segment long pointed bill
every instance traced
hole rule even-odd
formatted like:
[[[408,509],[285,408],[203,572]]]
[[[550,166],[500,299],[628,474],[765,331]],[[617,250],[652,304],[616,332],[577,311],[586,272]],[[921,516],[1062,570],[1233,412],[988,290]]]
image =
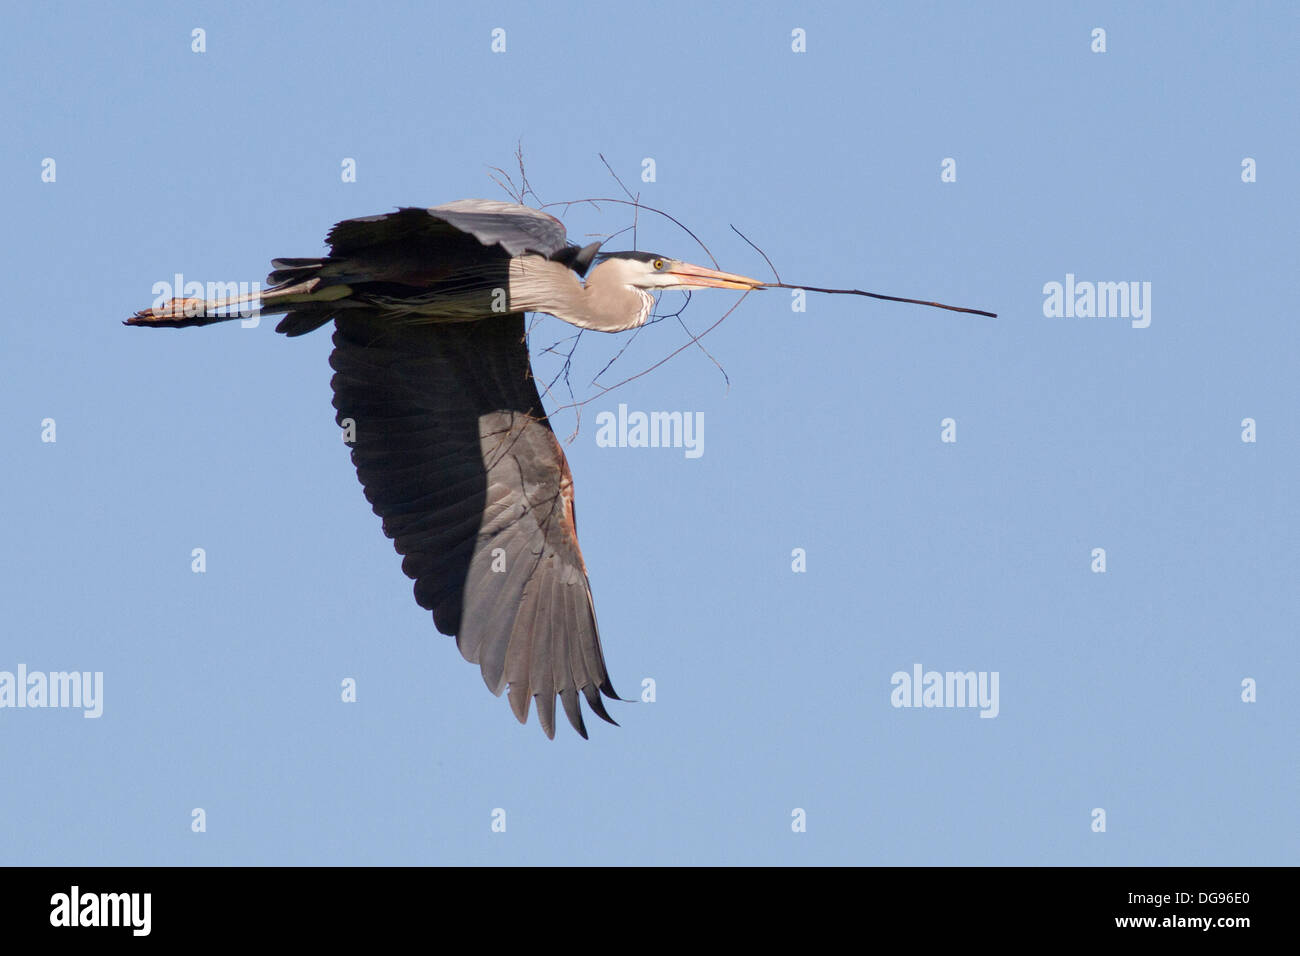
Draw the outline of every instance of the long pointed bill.
[[[741,275],[717,271],[686,263],[677,263],[666,272],[679,279],[678,287],[687,288],[716,288],[749,290],[761,288],[765,285],[762,281]]]

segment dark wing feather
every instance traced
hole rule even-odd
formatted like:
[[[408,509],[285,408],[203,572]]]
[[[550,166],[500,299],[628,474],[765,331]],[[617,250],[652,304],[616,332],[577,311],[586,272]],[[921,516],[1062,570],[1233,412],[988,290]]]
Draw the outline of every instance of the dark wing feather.
[[[457,233],[469,234],[485,246],[498,246],[512,257],[532,252],[552,259],[570,250],[564,225],[556,218],[538,210],[518,204],[478,199],[465,199],[427,209],[407,207],[392,213],[343,221],[333,227],[327,237],[333,257],[345,257],[377,245],[428,239],[444,239]]]
[[[497,316],[474,322],[404,325],[376,314],[355,310],[337,314],[332,357],[334,401],[340,426],[351,420],[355,435],[352,457],[367,496],[403,559],[403,571],[414,580],[416,601],[432,611],[437,629],[454,636],[465,659],[479,664],[486,685],[498,696],[509,685],[512,711],[524,723],[530,698],[536,700],[539,720],[548,736],[554,736],[555,697],[559,694],[571,724],[586,737],[577,697],[580,693],[600,718],[612,722],[600,702],[600,692],[616,698],[604,664],[590,591],[573,520],[572,481],[565,456],[547,421],[530,369],[522,314]]]

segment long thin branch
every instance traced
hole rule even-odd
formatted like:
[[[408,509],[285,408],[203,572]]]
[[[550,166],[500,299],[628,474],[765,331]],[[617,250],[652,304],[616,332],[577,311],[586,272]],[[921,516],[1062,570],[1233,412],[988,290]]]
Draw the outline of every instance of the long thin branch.
[[[915,304],[942,309],[955,312],[974,314],[992,318],[998,317],[996,313],[970,308],[954,306],[930,301],[886,295],[854,289],[841,289],[821,288],[801,285],[787,284],[778,282],[764,284],[764,288],[783,288],[831,294],[850,294],[903,303]]]

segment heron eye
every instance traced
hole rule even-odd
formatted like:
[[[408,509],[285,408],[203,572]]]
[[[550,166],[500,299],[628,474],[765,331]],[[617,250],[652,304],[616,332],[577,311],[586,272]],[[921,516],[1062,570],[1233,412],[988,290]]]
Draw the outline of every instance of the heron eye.
[[[656,259],[653,263],[653,268],[657,271],[662,270],[665,264],[663,259]]]

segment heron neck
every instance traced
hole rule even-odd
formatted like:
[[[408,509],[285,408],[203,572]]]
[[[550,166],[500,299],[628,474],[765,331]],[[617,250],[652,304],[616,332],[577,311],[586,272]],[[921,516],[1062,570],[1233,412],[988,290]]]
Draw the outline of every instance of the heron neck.
[[[521,256],[512,260],[510,266],[510,307],[512,311],[535,311],[548,313],[580,328],[611,332],[634,328],[643,325],[653,307],[654,299],[650,294],[623,283],[601,281],[594,270],[585,285],[566,267],[538,256]]]

